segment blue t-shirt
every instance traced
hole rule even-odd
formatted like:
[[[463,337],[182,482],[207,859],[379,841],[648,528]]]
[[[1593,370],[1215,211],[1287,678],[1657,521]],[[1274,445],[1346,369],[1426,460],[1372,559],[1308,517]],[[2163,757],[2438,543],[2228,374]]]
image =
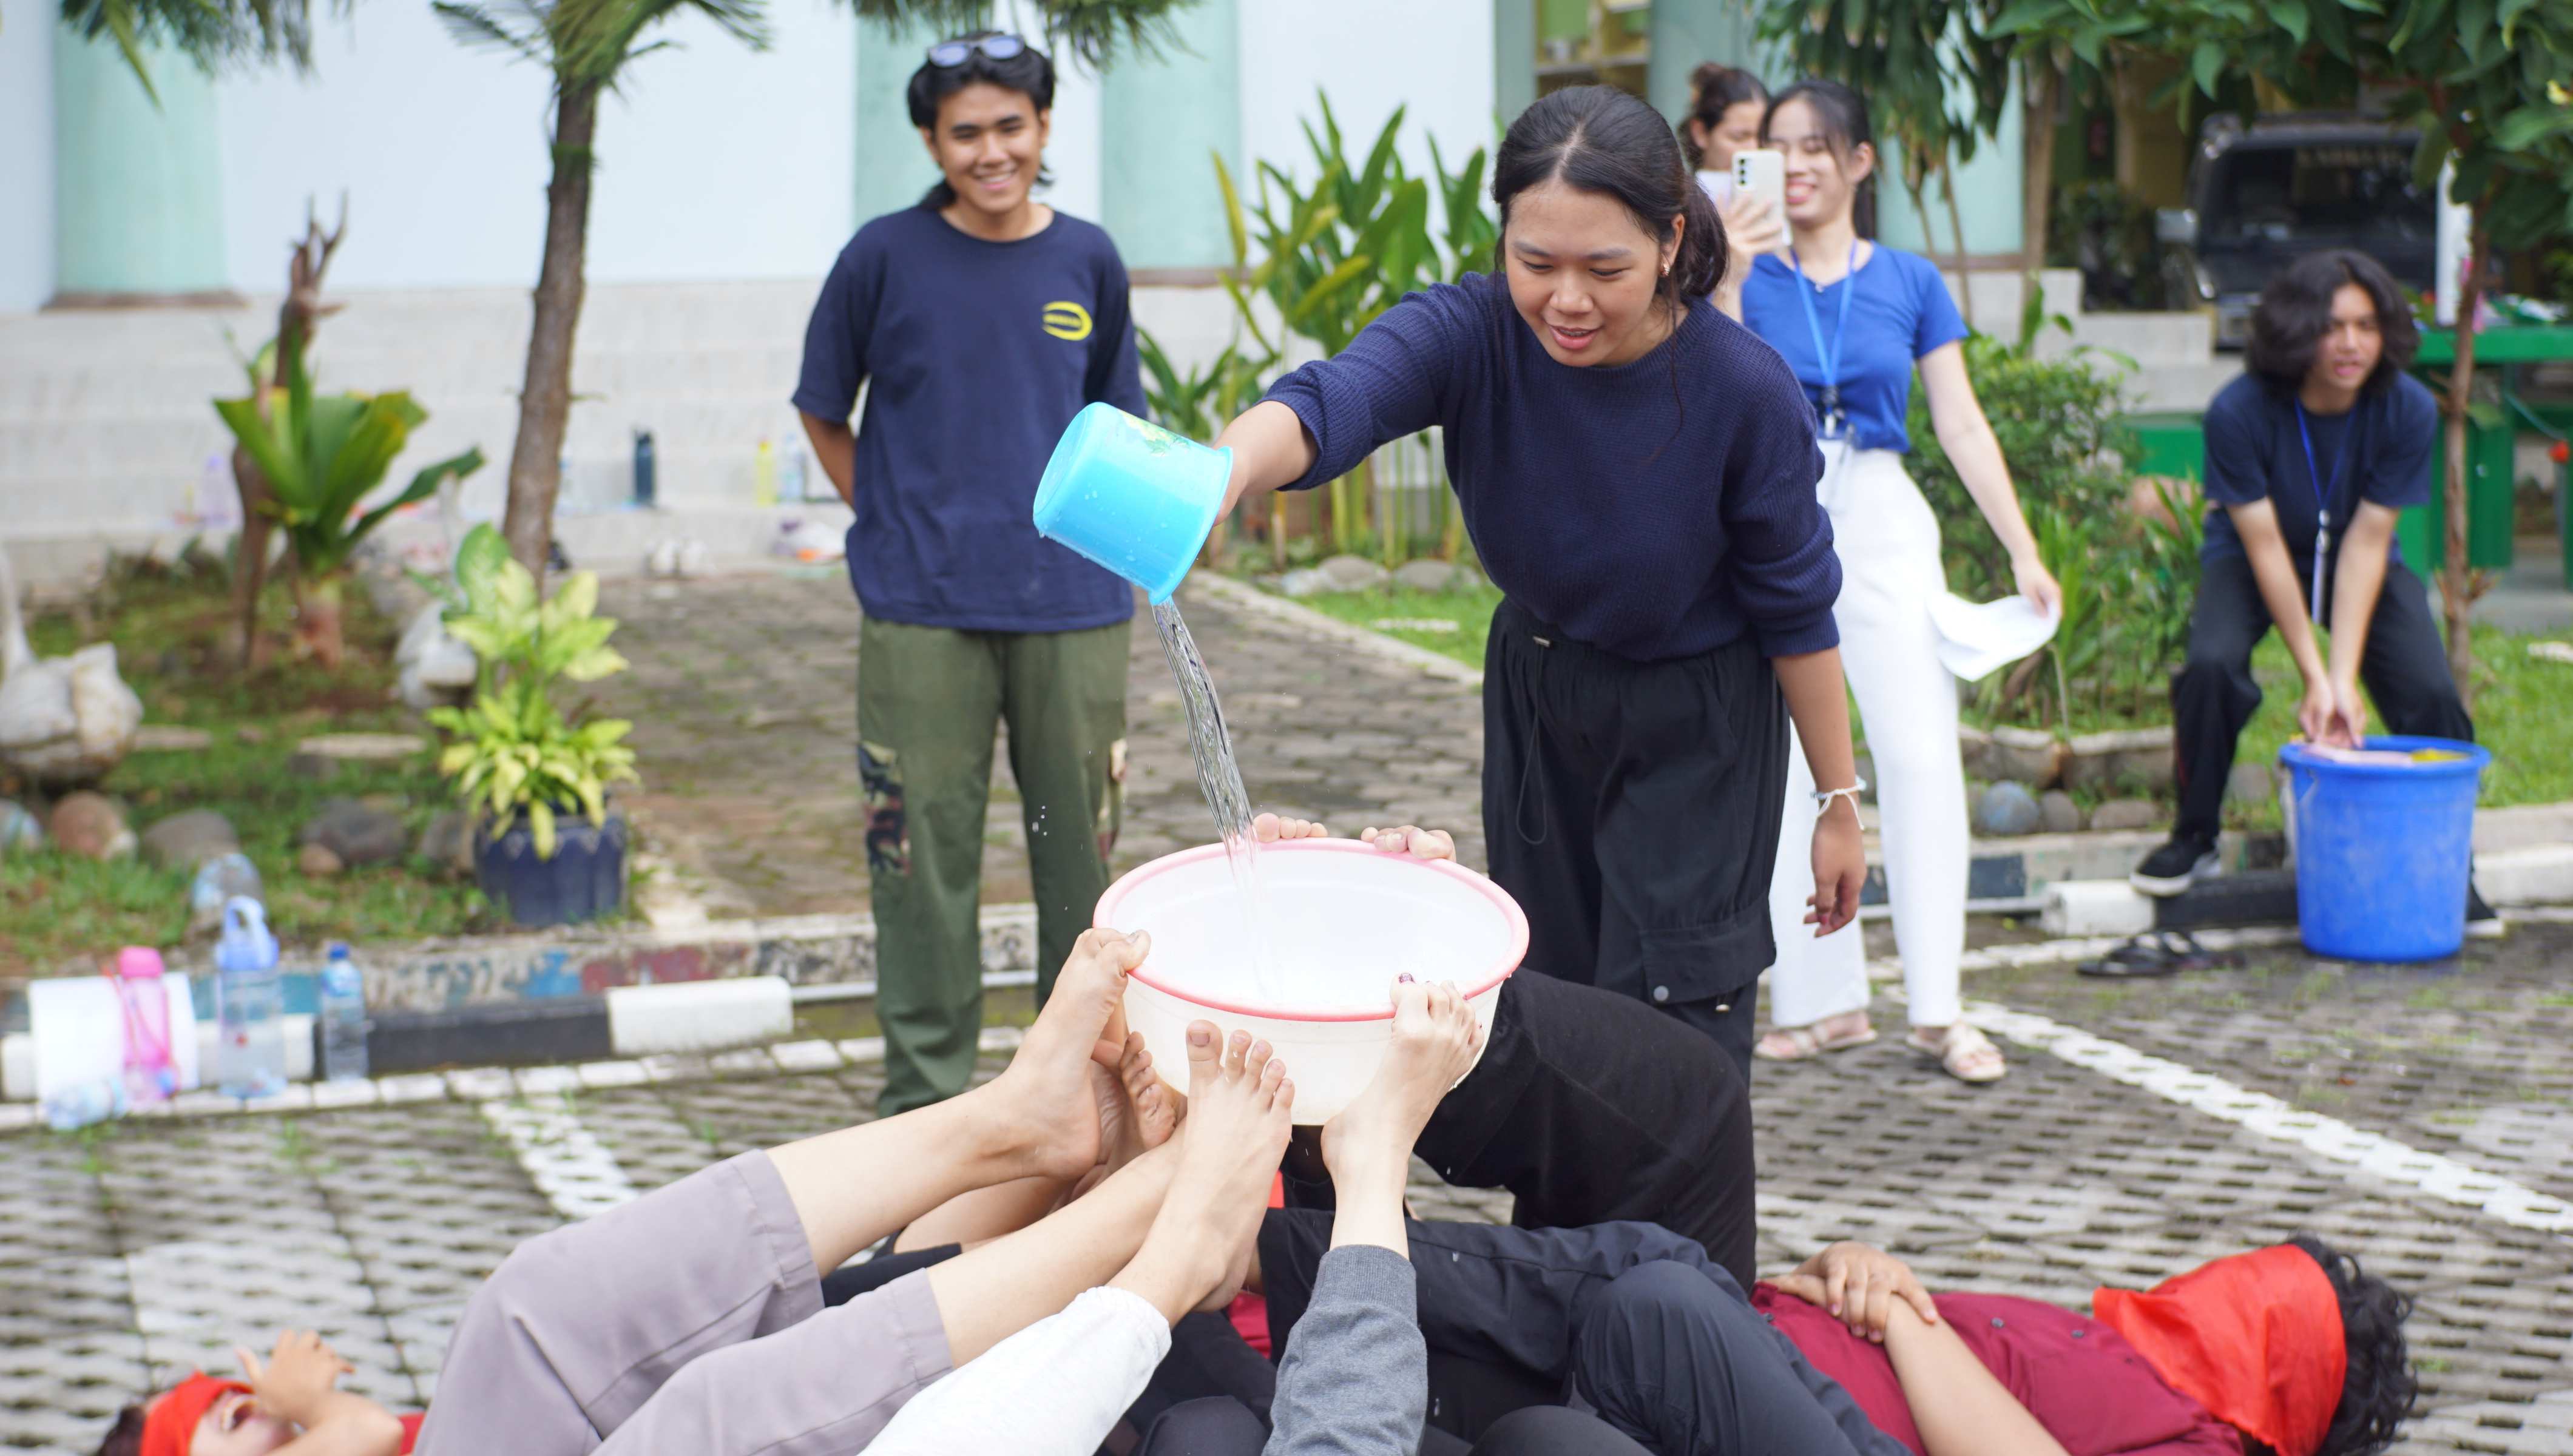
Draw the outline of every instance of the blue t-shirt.
[[[1000,243],[971,237],[925,206],[879,217],[860,230],[835,262],[811,317],[794,406],[823,420],[846,420],[862,381],[870,381],[854,449],[855,520],[847,535],[848,572],[866,614],[884,620],[967,630],[1055,632],[1105,626],[1131,618],[1133,593],[1123,579],[1036,533],[1030,513],[1041,474],[1062,431],[1083,405],[1101,399],[1140,415],[1145,412],[1126,271],[1104,230],[1058,211],[1049,227],[1026,239]]]
[[[1803,654],[1838,644],[1831,611],[1841,584],[1829,523],[1816,498],[1822,463],[1808,409],[1776,353],[1700,299],[1669,339],[1644,358],[1614,367],[1559,364],[1515,311],[1503,278],[1481,274],[1405,297],[1334,358],[1292,370],[1267,396],[1292,407],[1319,448],[1315,466],[1297,488],[1338,477],[1379,445],[1434,424],[1443,426],[1446,469],[1481,562],[1493,581],[1532,613],[1582,642],[1637,662],[1699,655],[1751,633],[1767,656]]]
[[[2225,507],[2268,499],[2274,506],[2285,546],[2300,577],[2310,577],[2318,518],[2316,471],[2330,499],[2334,556],[2361,499],[2397,510],[2428,502],[2431,494],[2431,456],[2439,425],[2436,399],[2426,385],[2408,373],[2396,373],[2389,385],[2362,393],[2354,408],[2338,415],[2306,414],[2315,454],[2310,471],[2298,427],[2295,392],[2247,372],[2220,389],[2203,416],[2205,498],[2209,501],[2201,559],[2242,555],[2242,541]],[[2392,547],[2388,559],[2400,560],[2399,547]]]
[[[1820,418],[1826,378],[1816,341],[1817,327],[1825,349],[1840,335],[1837,387],[1855,447],[1908,452],[1907,413],[1916,361],[1967,336],[1968,331],[1937,268],[1923,257],[1875,245],[1857,270],[1817,292],[1785,260],[1771,254],[1756,258],[1741,293],[1744,322],[1789,363]],[[1800,289],[1812,295],[1812,321],[1798,297]],[[1840,325],[1846,295],[1847,323]]]

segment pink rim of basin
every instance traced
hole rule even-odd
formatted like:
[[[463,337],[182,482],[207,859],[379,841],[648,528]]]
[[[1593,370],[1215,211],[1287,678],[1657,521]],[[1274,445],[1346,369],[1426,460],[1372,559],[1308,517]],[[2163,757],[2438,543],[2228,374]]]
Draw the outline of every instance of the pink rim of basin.
[[[1524,960],[1529,936],[1525,915],[1515,901],[1486,877],[1448,861],[1430,861],[1389,853],[1357,840],[1331,838],[1282,841],[1261,846],[1261,855],[1330,853],[1367,855],[1407,872],[1440,875],[1471,888],[1501,911],[1509,927],[1509,949],[1485,978],[1456,989],[1465,1000],[1482,995],[1509,978]],[[1260,1004],[1212,1000],[1183,991],[1154,975],[1149,959],[1130,973],[1131,978],[1176,999],[1211,1010],[1274,1020],[1318,1023],[1388,1020],[1393,1015],[1390,1006],[1364,1010],[1291,1010]],[[1132,870],[1112,884],[1097,906],[1095,928],[1123,931],[1114,917],[1131,892],[1162,874],[1225,856],[1224,846],[1217,844],[1164,856]]]

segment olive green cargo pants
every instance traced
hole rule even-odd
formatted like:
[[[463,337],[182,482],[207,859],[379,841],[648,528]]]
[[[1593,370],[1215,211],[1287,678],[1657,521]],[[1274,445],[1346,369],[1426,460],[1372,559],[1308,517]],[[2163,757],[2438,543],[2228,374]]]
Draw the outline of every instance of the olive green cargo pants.
[[[981,1026],[980,885],[996,728],[1005,721],[1011,769],[1020,792],[1038,920],[1038,998],[1041,1005],[1104,892],[1121,810],[1130,623],[1059,633],[972,632],[867,619],[862,623],[857,687],[860,771],[868,820],[865,841],[877,935],[878,1014],[886,1045],[886,1082],[878,1115],[907,1111],[963,1092],[973,1071]]]

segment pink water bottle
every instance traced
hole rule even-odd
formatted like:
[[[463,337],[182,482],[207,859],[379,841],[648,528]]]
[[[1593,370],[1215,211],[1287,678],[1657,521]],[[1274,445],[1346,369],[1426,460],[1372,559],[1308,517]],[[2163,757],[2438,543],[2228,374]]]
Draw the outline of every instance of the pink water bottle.
[[[172,1031],[163,959],[156,950],[130,946],[120,952],[113,979],[117,990],[124,1034],[124,1079],[130,1102],[137,1105],[168,1099],[177,1090],[177,1070],[172,1053]]]

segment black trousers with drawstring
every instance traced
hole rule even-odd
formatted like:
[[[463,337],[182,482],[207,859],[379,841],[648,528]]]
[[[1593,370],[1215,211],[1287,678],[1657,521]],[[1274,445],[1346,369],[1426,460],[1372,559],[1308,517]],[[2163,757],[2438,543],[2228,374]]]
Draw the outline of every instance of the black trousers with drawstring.
[[[1490,875],[1523,907],[1531,928],[1526,970],[1631,996],[1715,1039],[1749,1082],[1758,976],[1776,958],[1767,900],[1783,813],[1790,736],[1784,700],[1771,665],[1748,637],[1694,658],[1640,664],[1574,641],[1506,599],[1495,612],[1486,650],[1482,803]]]

